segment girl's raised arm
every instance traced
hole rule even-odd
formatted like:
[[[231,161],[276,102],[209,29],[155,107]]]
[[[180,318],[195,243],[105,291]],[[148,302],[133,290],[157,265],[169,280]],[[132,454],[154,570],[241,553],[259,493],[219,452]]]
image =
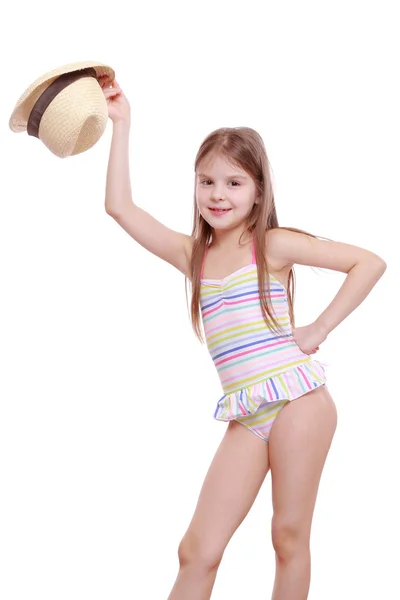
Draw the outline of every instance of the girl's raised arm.
[[[191,236],[174,231],[162,224],[147,212],[135,204],[132,199],[129,164],[130,106],[117,83],[113,81],[113,87],[104,87],[103,89],[109,108],[109,115],[113,122],[113,131],[107,173],[105,201],[105,210],[133,239],[149,251],[174,266],[188,277],[190,276],[190,263],[192,244]]]

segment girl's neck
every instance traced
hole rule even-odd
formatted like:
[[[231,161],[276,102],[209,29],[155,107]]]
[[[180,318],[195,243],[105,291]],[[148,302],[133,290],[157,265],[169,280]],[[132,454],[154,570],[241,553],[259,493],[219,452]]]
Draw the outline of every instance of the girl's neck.
[[[213,230],[212,235],[212,245],[213,247],[222,249],[226,251],[232,249],[244,246],[252,240],[252,236],[247,230],[242,228],[241,230],[221,231],[217,231]]]

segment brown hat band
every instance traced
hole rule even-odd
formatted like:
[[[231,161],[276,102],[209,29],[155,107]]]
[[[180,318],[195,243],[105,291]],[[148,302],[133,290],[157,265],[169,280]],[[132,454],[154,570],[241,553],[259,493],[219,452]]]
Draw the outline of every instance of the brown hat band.
[[[84,77],[93,77],[97,79],[96,69],[92,68],[88,68],[68,73],[65,73],[53,81],[40,96],[33,107],[28,120],[27,127],[27,134],[39,138],[39,129],[41,120],[44,113],[49,105],[58,94],[65,88],[74,82]]]

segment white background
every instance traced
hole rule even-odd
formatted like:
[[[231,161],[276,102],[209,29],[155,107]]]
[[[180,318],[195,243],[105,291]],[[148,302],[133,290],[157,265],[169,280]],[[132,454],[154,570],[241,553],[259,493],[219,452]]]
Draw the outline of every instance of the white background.
[[[71,1],[67,3],[11,3],[2,10],[2,34],[0,275],[1,279],[0,345],[0,597],[4,600],[85,600],[166,599],[178,573],[177,548],[189,522],[207,469],[227,425],[213,420],[214,407],[222,392],[211,359],[193,335],[187,313],[183,276],[139,247],[104,211],[104,188],[112,123],[95,148],[74,158],[57,159],[36,139],[9,131],[7,121],[18,98],[33,81],[47,71],[72,61],[97,60],[111,65],[132,106],[131,171],[134,200],[170,227],[189,233],[191,229],[195,153],[204,137],[216,127],[245,125],[256,128],[264,138],[273,172],[280,224],[302,228],[319,235],[367,247],[382,256],[389,265],[385,275],[362,306],[331,334],[317,357],[329,363],[329,386],[339,411],[339,424],[321,483],[312,534],[313,576],[309,599],[400,598],[398,572],[399,506],[398,227],[395,215],[399,199],[399,24],[395,16],[396,2],[255,2],[204,2],[102,3]],[[269,475],[251,512],[228,546],[212,596],[217,599],[270,598],[275,572],[270,536],[270,480]],[[297,322],[304,325],[318,316],[344,280],[341,274],[297,269]]]

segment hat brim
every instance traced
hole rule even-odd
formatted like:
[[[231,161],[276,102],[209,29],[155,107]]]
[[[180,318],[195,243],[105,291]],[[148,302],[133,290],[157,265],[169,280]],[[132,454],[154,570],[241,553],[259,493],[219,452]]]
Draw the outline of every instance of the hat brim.
[[[90,67],[94,68],[96,72],[97,78],[108,76],[110,83],[115,79],[115,73],[112,68],[102,63],[91,61],[72,63],[53,70],[45,74],[39,78],[26,89],[17,102],[15,106],[12,114],[9,120],[9,126],[12,131],[17,132],[21,132],[26,131],[29,117],[33,107],[38,99],[46,88],[58,77],[64,74]]]

